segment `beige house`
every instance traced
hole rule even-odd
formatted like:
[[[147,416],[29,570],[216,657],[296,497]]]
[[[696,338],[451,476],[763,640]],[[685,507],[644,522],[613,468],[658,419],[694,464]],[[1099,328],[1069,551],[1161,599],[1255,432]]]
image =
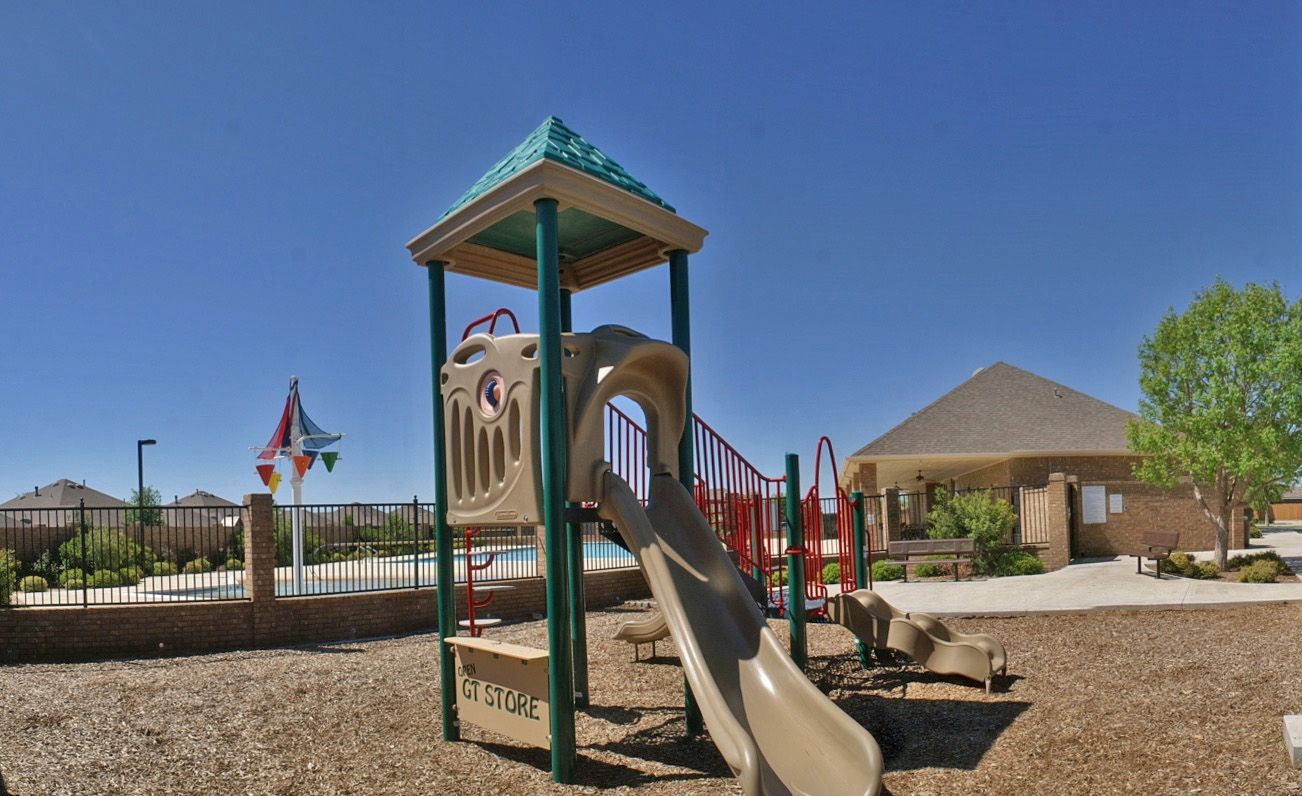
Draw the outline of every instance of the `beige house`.
[[[1115,556],[1137,543],[1143,530],[1177,530],[1183,550],[1212,550],[1215,530],[1198,508],[1186,483],[1167,491],[1138,482],[1131,472],[1137,457],[1128,451],[1123,431],[1130,412],[1008,364],[1001,362],[978,370],[965,381],[845,459],[842,483],[871,495],[890,489],[908,495],[925,510],[931,493],[940,485],[950,489],[1006,487],[1000,494],[1019,495],[1034,496],[1053,474],[1064,474],[1068,483],[1070,557]],[[1242,523],[1232,534],[1231,547],[1246,547],[1247,525]]]

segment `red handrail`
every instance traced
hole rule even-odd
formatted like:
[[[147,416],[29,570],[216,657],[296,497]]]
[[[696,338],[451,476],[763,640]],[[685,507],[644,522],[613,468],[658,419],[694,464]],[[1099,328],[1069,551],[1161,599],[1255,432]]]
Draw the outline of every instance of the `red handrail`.
[[[513,313],[507,308],[499,308],[493,312],[479,318],[470,323],[463,332],[462,341],[466,340],[473,329],[478,326],[486,322],[490,323],[488,334],[493,334],[497,320],[502,315],[509,317],[515,329],[515,333],[520,333],[520,328],[517,320]]]

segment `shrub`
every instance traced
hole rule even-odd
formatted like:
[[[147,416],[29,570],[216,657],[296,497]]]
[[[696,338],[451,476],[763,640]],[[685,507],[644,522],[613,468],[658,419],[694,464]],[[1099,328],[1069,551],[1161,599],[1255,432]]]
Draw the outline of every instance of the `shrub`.
[[[84,582],[86,578],[86,573],[82,570],[78,568],[71,568],[64,571],[59,575],[58,582],[61,588],[81,588],[66,585],[71,581],[77,581]]]
[[[994,574],[1005,543],[1016,524],[1017,516],[1008,502],[997,498],[988,490],[950,494],[942,490],[937,490],[935,504],[928,514],[929,534],[932,538],[974,538],[976,547],[971,564],[972,571],[977,574],[989,575]]]
[[[277,566],[290,566],[293,562],[293,538],[291,525],[287,522],[277,522],[274,534],[274,541]],[[316,551],[324,546],[324,540],[318,535],[303,528],[302,537],[304,564],[311,564],[318,563]]]
[[[1165,572],[1185,576],[1191,576],[1195,562],[1195,556],[1179,551],[1173,551],[1167,560],[1158,560],[1158,572]]]
[[[44,577],[32,575],[22,578],[18,583],[18,590],[25,593],[44,592],[48,590],[48,584]]]
[[[47,550],[35,559],[27,568],[27,574],[40,576],[49,583],[58,583],[60,574],[63,568],[58,562],[52,551]]]
[[[787,569],[779,569],[770,574],[769,579],[769,586],[784,586],[787,582]]]
[[[903,579],[904,573],[904,567],[884,560],[873,561],[871,569],[873,581],[890,581]]]
[[[1277,569],[1272,561],[1265,560],[1259,560],[1241,568],[1239,575],[1239,582],[1246,583],[1276,583]]]
[[[1256,539],[1263,538],[1263,533],[1260,527],[1255,524],[1250,527],[1249,533],[1249,537]]]
[[[92,588],[108,588],[121,586],[122,582],[121,575],[116,571],[104,569],[95,571],[86,582],[87,587]]]
[[[16,583],[17,575],[17,562],[15,553],[11,550],[0,550],[0,606],[7,606]]]
[[[182,571],[185,574],[200,574],[210,572],[213,568],[206,558],[196,558],[186,563]]]
[[[997,577],[1044,574],[1044,564],[1037,556],[1024,551],[1014,550],[1004,552],[997,562],[994,574]]]
[[[1193,566],[1191,571],[1188,576],[1195,579],[1216,579],[1219,575],[1220,570],[1214,562],[1209,561],[1205,562],[1196,562]]]
[[[1238,555],[1230,558],[1227,562],[1227,570],[1242,569],[1258,562],[1265,561],[1269,562],[1274,566],[1277,577],[1292,574],[1291,570],[1276,551],[1271,550],[1250,554]]]
[[[177,569],[175,565],[169,561],[160,561],[155,564],[153,574],[156,576],[172,576],[177,574]]]
[[[127,565],[141,565],[145,571],[151,571],[157,558],[153,551],[139,546],[123,533],[106,528],[95,528],[83,534],[77,534],[62,543],[59,548],[60,559],[66,564],[94,571],[105,570],[116,571]]]
[[[920,564],[914,569],[918,578],[946,576],[952,574],[952,570],[947,566],[944,567],[936,564]],[[931,555],[926,558],[929,560],[939,560],[951,558],[951,556],[944,554]]]
[[[127,566],[119,570],[123,585],[134,585],[139,583],[144,577],[144,573],[141,567],[137,566]]]
[[[840,564],[833,562],[825,565],[822,570],[822,583],[828,585],[840,584]]]
[[[240,560],[236,558],[230,558],[225,563],[226,570],[237,571],[241,571],[245,569],[244,563]]]
[[[80,578],[72,578],[65,581],[61,584],[61,588],[72,590],[80,590],[86,588],[86,583],[84,579]]]

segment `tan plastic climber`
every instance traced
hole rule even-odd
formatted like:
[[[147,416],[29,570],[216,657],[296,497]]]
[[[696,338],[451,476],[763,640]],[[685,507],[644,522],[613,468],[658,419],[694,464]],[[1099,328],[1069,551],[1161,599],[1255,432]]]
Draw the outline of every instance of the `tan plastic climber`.
[[[876,649],[889,649],[903,653],[934,673],[961,676],[984,683],[986,692],[990,693],[993,676],[1006,674],[1007,656],[1003,646],[995,637],[985,634],[962,634],[951,629],[937,618],[925,613],[905,613],[897,610],[878,594],[867,589],[833,596],[827,603],[827,617],[848,629],[867,645]]]

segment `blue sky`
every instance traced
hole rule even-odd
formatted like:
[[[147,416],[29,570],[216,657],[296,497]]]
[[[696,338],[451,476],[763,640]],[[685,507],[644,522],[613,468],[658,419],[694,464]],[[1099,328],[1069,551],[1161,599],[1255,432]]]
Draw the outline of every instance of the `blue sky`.
[[[272,436],[292,373],[298,374],[307,411],[326,429],[348,433],[334,474],[312,470],[303,489],[307,502],[398,501],[432,497],[431,394],[425,277],[403,248],[486,170],[553,113],[711,233],[691,262],[695,409],[763,470],[777,474],[786,450],[809,460],[822,433],[846,456],[987,364],[1003,360],[1131,410],[1138,404],[1136,347],[1170,305],[1182,306],[1219,273],[1234,282],[1279,280],[1291,297],[1302,291],[1302,11],[1297,2],[700,4],[250,3],[49,3],[0,4],[0,260],[3,276],[0,501],[65,476],[124,498],[135,485],[135,440],[153,436],[145,477],[169,499],[201,488],[234,499],[261,489],[248,448]],[[576,328],[614,322],[669,337],[667,267],[576,295]],[[450,276],[448,325],[455,340],[472,318],[505,305],[536,330],[534,293]]]

